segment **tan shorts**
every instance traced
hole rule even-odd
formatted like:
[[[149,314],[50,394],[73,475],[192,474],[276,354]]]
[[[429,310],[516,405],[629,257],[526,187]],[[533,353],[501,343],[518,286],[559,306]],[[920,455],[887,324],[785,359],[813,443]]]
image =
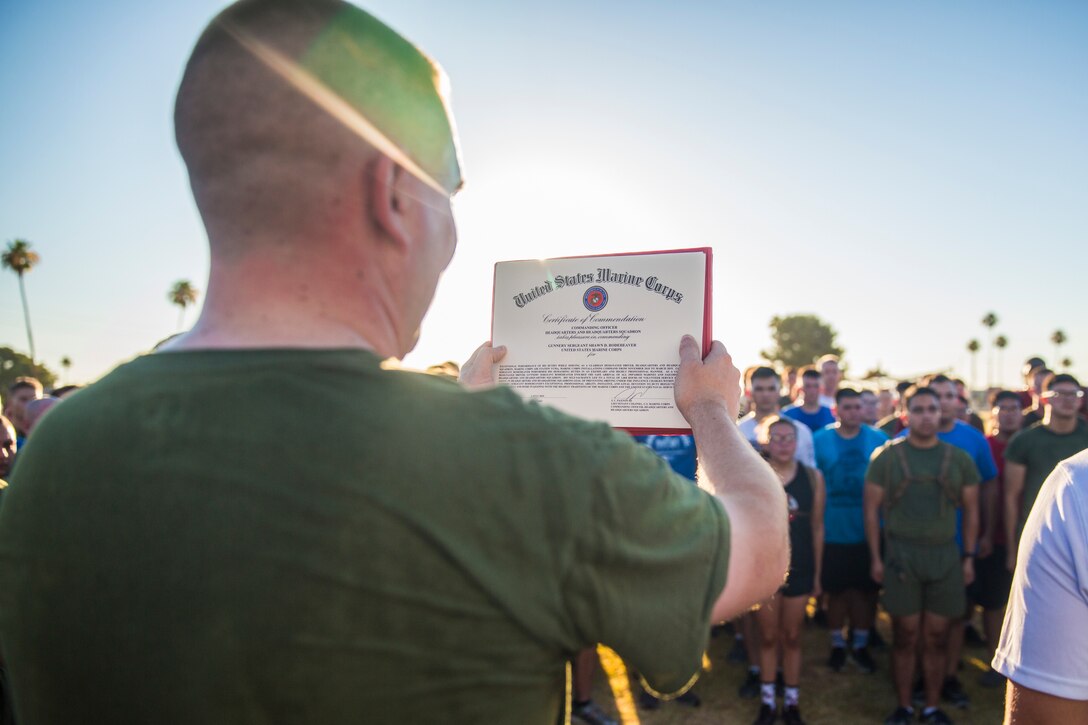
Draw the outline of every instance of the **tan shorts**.
[[[966,608],[966,598],[960,550],[955,541],[939,544],[930,544],[900,540],[888,537],[884,559],[884,591],[882,601],[887,612],[892,616],[907,616],[927,612],[948,617],[962,617]]]

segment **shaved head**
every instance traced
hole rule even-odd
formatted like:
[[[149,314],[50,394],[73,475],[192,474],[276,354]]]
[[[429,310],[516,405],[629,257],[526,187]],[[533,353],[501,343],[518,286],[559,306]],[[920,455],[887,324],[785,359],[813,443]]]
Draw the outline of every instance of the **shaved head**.
[[[54,406],[60,402],[60,399],[52,396],[47,396],[34,400],[27,404],[25,412],[26,427],[26,431],[29,436],[35,426],[46,413]]]
[[[179,149],[188,168],[194,195],[207,229],[214,254],[227,255],[248,251],[255,241],[269,246],[302,238],[318,240],[360,220],[346,218],[352,208],[344,195],[365,195],[368,164],[378,155],[390,157],[401,171],[412,174],[434,189],[451,195],[461,184],[460,162],[441,69],[416,48],[378,20],[350,4],[333,0],[244,0],[229,7],[209,24],[197,43],[181,81],[175,109],[175,130]]]

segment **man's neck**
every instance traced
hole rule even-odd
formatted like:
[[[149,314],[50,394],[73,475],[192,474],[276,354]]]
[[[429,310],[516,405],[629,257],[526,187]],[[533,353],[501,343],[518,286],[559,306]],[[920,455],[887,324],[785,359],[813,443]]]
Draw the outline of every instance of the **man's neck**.
[[[306,283],[316,275],[301,273],[293,281],[276,274],[278,267],[270,265],[261,269],[242,268],[215,272],[215,265],[200,317],[191,330],[161,347],[164,352],[203,349],[305,348],[314,349],[352,348],[372,350],[382,357],[396,357],[400,351],[391,315],[382,315],[378,305],[366,297],[366,291],[353,292],[331,282],[327,287]]]
[[[755,419],[757,423],[761,422],[771,416],[779,414],[779,409],[775,407],[764,410],[756,409],[754,412]]]
[[[1076,429],[1077,421],[1077,416],[1075,415],[1068,417],[1054,415],[1053,408],[1048,408],[1043,417],[1043,423],[1051,432],[1062,435],[1071,433]]]
[[[939,432],[944,433],[949,433],[954,429],[956,425],[957,419],[954,418],[946,421],[942,419],[938,428]]]
[[[919,436],[912,428],[911,431],[908,435],[908,441],[913,447],[921,449],[928,449],[936,447],[939,443],[939,439],[936,435],[925,437]]]
[[[999,441],[1003,442],[1007,442],[1011,438],[1011,434],[1003,430],[999,430],[991,436],[993,438]]]
[[[818,413],[821,407],[822,407],[818,398],[811,401],[806,397],[802,406],[801,407],[804,412],[811,414]]]
[[[854,439],[860,432],[860,426],[847,427],[841,422],[837,424],[837,431],[840,436],[845,439]]]

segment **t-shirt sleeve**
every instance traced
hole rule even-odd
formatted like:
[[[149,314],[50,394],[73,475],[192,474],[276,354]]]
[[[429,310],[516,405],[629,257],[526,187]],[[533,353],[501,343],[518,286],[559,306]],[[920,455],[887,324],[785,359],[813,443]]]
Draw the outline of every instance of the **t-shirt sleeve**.
[[[1028,446],[1024,444],[1023,430],[1013,435],[1006,448],[1004,456],[1006,461],[1024,465],[1026,465],[1027,461],[1026,454]]]
[[[990,447],[984,436],[980,434],[976,437],[975,451],[975,464],[978,469],[980,477],[980,481],[989,481],[996,478],[998,472],[996,464]]]
[[[962,486],[967,486],[978,485],[983,479],[977,466],[977,462],[960,449],[956,448],[953,452],[957,453],[956,459],[962,478]]]
[[[1088,505],[1085,481],[1077,485],[1073,476],[1088,474],[1086,457],[1072,476],[1068,463],[1060,464],[1045,482],[1024,528],[1014,580],[1000,641],[993,660],[993,667],[1017,684],[1058,697],[1076,700],[1088,700],[1088,538]]]
[[[699,673],[708,639],[711,609],[725,585],[730,546],[730,523],[721,502],[672,470],[643,446],[612,444],[602,454],[590,502],[589,524],[577,532],[576,557],[564,583],[564,601],[573,623],[586,642],[600,642],[610,647],[639,672],[653,690],[671,694],[688,686]]]
[[[813,435],[806,425],[796,423],[795,427],[797,431],[797,448],[796,459],[805,465],[811,468],[816,468],[816,459],[814,447]]]
[[[865,482],[877,485],[886,490],[889,482],[889,474],[888,467],[892,460],[893,454],[891,451],[890,446],[886,444],[885,446],[876,449],[871,455],[870,462],[865,475]]]

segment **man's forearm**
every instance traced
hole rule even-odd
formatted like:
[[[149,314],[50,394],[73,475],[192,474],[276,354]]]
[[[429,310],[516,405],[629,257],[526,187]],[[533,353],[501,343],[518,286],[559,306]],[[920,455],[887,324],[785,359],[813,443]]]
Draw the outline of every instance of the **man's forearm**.
[[[879,520],[875,508],[871,511],[867,509],[865,512],[865,533],[870,555],[873,560],[878,560],[880,557],[880,535]]]
[[[965,554],[974,554],[976,549],[978,536],[979,522],[979,516],[977,503],[977,499],[974,505],[966,506],[963,515],[963,550]]]
[[[745,551],[743,567],[734,571],[735,558],[731,558],[730,580],[736,574],[751,580],[744,585],[745,590],[758,592],[759,596],[769,596],[781,583],[789,562],[788,523],[787,504],[783,487],[775,474],[739,431],[724,406],[706,406],[690,413],[689,417],[700,459],[700,485],[720,499],[730,517],[734,538],[731,544],[731,552]]]
[[[1004,497],[1005,515],[1005,519],[1004,524],[1006,536],[1006,547],[1015,548],[1017,542],[1016,533],[1018,525],[1019,513],[1019,500],[1021,493],[1019,490],[1015,490],[1006,479],[1006,488]]]

